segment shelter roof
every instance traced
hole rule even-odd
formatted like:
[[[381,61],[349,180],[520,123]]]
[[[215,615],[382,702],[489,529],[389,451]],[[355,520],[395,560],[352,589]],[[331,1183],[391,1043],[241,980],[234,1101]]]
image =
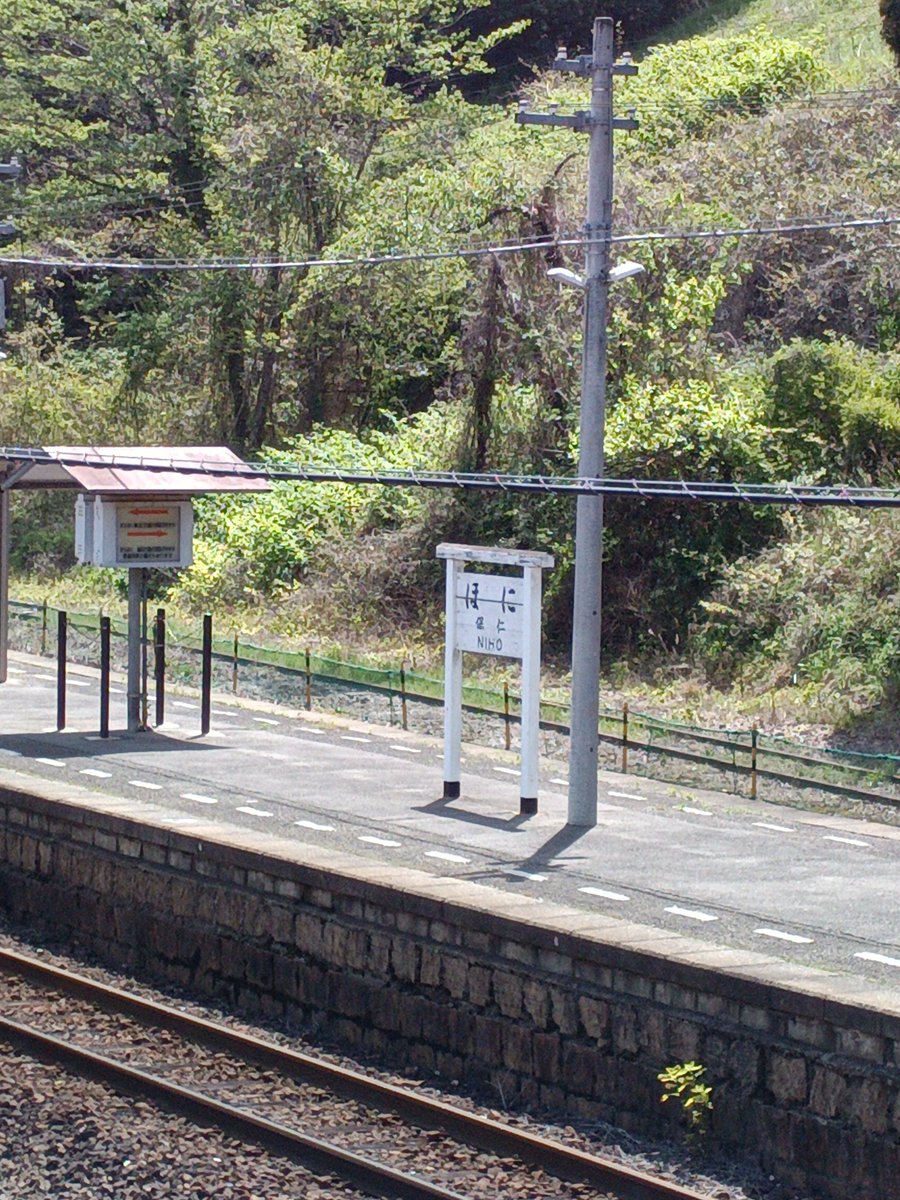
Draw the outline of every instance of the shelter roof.
[[[224,492],[265,492],[271,487],[266,480],[251,473],[252,469],[230,450],[222,446],[161,447],[51,446],[35,450],[4,450],[0,459],[0,467],[5,468],[7,486],[18,488],[70,488],[93,494],[195,495]]]

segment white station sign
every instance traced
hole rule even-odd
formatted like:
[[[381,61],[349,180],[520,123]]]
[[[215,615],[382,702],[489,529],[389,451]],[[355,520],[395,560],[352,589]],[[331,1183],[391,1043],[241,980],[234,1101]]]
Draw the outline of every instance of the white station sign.
[[[181,567],[190,565],[192,558],[193,510],[191,502],[138,497],[127,501],[98,498],[92,503],[79,497],[76,506],[76,550],[81,561],[99,566],[122,567]]]
[[[461,651],[522,659],[523,655],[524,586],[522,576],[503,576],[463,571],[456,574],[456,644]]]
[[[444,708],[444,800],[458,799],[460,793],[463,682],[462,668],[463,652],[517,659],[522,663],[520,786],[520,813],[529,814],[537,812],[540,693],[541,571],[553,566],[553,557],[543,552],[493,547],[481,547],[443,543],[436,548],[437,556],[446,560],[446,610]],[[522,573],[513,576],[466,570],[469,563],[505,568],[519,568]]]

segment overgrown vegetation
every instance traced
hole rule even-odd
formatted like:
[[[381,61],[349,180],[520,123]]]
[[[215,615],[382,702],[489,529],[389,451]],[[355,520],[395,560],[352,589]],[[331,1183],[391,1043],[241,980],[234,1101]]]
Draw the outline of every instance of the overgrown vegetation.
[[[8,191],[29,257],[334,259],[568,235],[583,223],[586,140],[566,131],[518,127],[511,118],[516,80],[535,107],[584,105],[584,82],[542,70],[559,40],[586,50],[594,9],[587,5],[331,0],[222,6],[215,0],[78,5],[0,0],[1,160],[19,152],[27,165],[21,189]],[[641,129],[617,137],[617,230],[719,230],[716,240],[676,239],[628,246],[647,272],[616,288],[611,309],[607,472],[626,477],[895,484],[900,451],[900,264],[893,230],[840,228],[775,237],[736,236],[757,226],[894,212],[899,163],[893,0],[722,0],[702,5],[616,0],[622,46],[646,37],[638,77],[617,83],[620,108],[635,107]],[[581,336],[579,297],[547,279],[548,266],[582,266],[577,249],[368,266],[205,272],[112,273],[85,267],[9,267],[10,323],[0,368],[0,436],[7,443],[225,442],[269,462],[572,474],[576,465]],[[609,502],[603,607],[608,657],[648,666],[693,661],[719,686],[770,687],[798,677],[812,706],[828,691],[832,719],[891,704],[897,687],[896,582],[877,546],[894,544],[895,518],[864,513],[798,519],[742,506]],[[329,637],[418,627],[434,618],[441,585],[433,544],[451,540],[547,547],[559,564],[548,582],[548,648],[565,653],[570,615],[574,507],[561,498],[444,494],[278,482],[267,499],[202,502],[194,566],[172,585],[178,604],[248,607],[283,630],[327,609]],[[30,541],[21,565],[65,565],[70,536],[55,501],[30,501],[22,517]]]

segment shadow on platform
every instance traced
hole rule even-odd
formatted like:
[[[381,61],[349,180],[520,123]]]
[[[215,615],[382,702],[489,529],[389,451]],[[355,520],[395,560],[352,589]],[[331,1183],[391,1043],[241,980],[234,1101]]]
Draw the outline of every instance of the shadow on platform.
[[[0,736],[0,764],[14,766],[17,756],[3,751],[15,751],[24,758],[55,757],[101,759],[120,753],[171,753],[178,750],[221,750],[223,747],[204,742],[199,734],[189,739],[172,737],[152,729],[136,733],[111,729],[109,738],[101,738],[96,733],[69,732],[23,733]]]

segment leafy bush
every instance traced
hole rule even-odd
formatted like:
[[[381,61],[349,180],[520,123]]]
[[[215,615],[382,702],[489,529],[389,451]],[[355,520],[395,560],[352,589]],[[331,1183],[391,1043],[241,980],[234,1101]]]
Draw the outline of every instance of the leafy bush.
[[[726,683],[740,673],[782,683],[795,676],[801,682],[809,680],[853,706],[862,707],[900,694],[900,597],[896,565],[900,556],[900,526],[892,512],[825,510],[812,513],[784,515],[784,539],[756,557],[739,559],[724,570],[722,582],[700,606],[704,616],[692,635],[691,648],[713,679]]]
[[[816,51],[798,41],[777,36],[763,27],[729,37],[696,37],[653,47],[640,63],[639,74],[616,83],[617,106],[622,109],[634,107],[641,124],[636,131],[623,136],[619,144],[625,156],[657,156],[683,144],[686,140],[706,137],[723,117],[732,120],[763,112],[800,93],[812,90],[823,81],[824,71]],[[552,73],[541,80],[537,89],[542,99],[583,108],[585,91],[583,81],[562,80]]]
[[[770,421],[778,438],[780,463],[786,475],[840,480],[876,478],[895,471],[900,459],[900,354],[878,356],[847,341],[812,342],[794,341],[772,355],[763,371],[770,409]]]
[[[174,596],[191,604],[240,599],[290,585],[301,577],[325,540],[352,539],[373,526],[387,526],[412,518],[422,503],[422,493],[403,488],[374,489],[353,484],[276,481],[267,495],[208,497],[198,501],[194,564],[180,577]],[[296,439],[281,450],[267,452],[263,458],[274,468],[298,463],[306,466],[372,472],[385,469],[428,465],[435,469],[447,467],[459,433],[459,413],[451,406],[437,405],[407,422],[396,422],[391,433],[371,433],[363,439],[343,430],[318,429],[308,439]]]

